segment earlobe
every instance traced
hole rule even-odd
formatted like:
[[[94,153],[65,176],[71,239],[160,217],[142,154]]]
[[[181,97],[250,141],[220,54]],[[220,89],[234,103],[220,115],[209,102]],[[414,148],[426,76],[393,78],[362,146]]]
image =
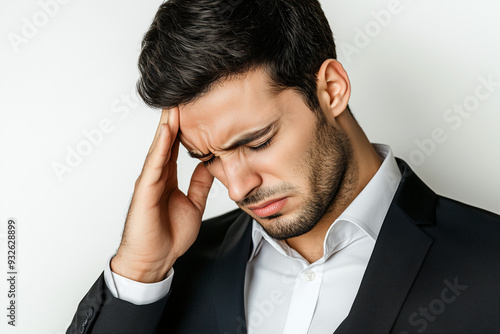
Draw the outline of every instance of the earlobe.
[[[336,59],[327,59],[322,65],[318,73],[318,98],[322,109],[331,117],[335,118],[342,114],[342,113],[347,107],[350,96],[350,83],[347,74],[341,64]]]

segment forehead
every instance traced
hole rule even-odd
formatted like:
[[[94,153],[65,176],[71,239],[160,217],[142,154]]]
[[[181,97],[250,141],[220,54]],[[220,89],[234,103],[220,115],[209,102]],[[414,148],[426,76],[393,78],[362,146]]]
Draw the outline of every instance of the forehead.
[[[180,140],[189,149],[205,153],[209,150],[216,149],[218,145],[222,146],[229,140],[239,134],[262,128],[279,118],[283,108],[279,94],[273,94],[267,74],[262,70],[253,70],[244,75],[229,79],[215,85],[209,92],[193,102],[179,107],[180,111]]]

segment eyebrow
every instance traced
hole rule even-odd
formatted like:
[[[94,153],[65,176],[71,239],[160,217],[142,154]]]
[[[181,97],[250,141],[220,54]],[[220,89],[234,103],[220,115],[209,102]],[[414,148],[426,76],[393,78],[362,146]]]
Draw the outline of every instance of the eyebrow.
[[[233,150],[234,149],[252,142],[266,135],[274,129],[278,123],[277,119],[267,126],[261,129],[242,135],[236,139],[226,147],[221,149],[223,151]],[[193,158],[198,159],[202,159],[213,156],[211,152],[207,154],[201,154],[190,151],[187,152]]]

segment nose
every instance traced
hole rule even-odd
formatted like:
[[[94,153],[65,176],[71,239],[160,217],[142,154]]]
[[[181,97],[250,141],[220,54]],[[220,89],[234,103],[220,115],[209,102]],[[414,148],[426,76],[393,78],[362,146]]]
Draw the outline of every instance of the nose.
[[[233,201],[237,202],[246,198],[252,191],[260,185],[262,181],[261,178],[249,161],[238,159],[234,157],[226,160],[222,160],[222,165],[229,196]]]

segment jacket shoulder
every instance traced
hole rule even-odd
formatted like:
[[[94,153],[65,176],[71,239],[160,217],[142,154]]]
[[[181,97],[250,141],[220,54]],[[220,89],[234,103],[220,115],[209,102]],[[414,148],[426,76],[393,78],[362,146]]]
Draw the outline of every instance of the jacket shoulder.
[[[466,225],[473,227],[485,229],[500,230],[500,216],[494,213],[456,200],[441,196],[438,196],[438,199],[436,209],[436,217],[438,222],[441,222],[451,220],[455,222],[455,224]]]
[[[500,216],[486,210],[445,197],[437,196],[435,213],[436,221],[435,225],[420,225],[436,242],[447,246],[447,250],[465,254],[463,255],[472,260],[479,255],[485,258],[500,260],[500,220]]]

